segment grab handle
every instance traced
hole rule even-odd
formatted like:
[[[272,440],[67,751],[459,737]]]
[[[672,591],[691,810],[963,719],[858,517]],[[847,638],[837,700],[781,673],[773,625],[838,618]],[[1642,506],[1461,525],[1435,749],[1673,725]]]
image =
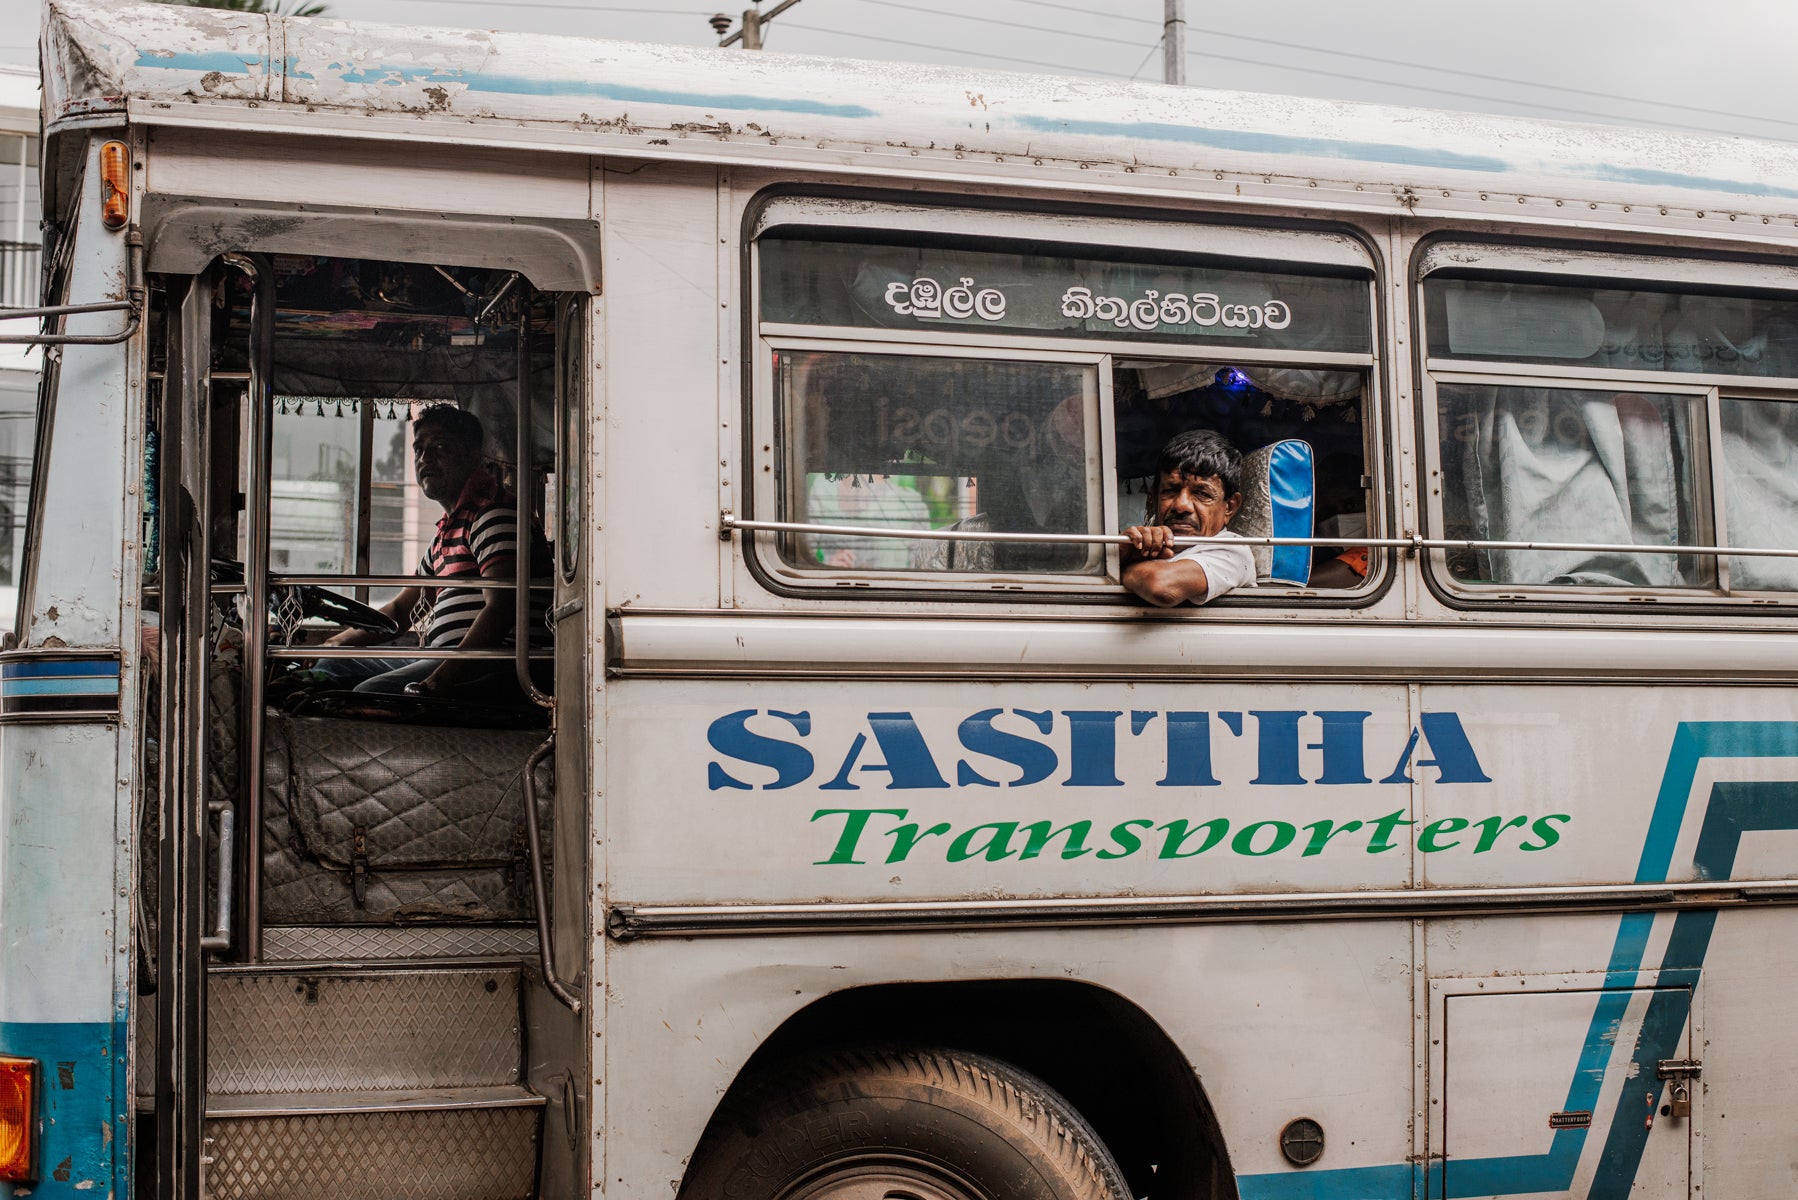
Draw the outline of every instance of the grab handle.
[[[212,801],[208,803],[208,812],[219,817],[219,833],[217,867],[218,890],[214,933],[200,938],[200,948],[205,951],[224,951],[229,949],[232,939],[233,877],[235,810],[229,802]]]

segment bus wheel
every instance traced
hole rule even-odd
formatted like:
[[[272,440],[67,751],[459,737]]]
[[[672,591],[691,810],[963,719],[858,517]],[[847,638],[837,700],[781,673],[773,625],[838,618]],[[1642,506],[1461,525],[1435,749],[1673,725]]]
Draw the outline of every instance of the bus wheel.
[[[844,1052],[790,1066],[729,1099],[713,1119],[680,1192],[682,1200],[1128,1200],[1131,1194],[1112,1157],[1083,1118],[1044,1082],[997,1059],[962,1051],[923,1049]]]

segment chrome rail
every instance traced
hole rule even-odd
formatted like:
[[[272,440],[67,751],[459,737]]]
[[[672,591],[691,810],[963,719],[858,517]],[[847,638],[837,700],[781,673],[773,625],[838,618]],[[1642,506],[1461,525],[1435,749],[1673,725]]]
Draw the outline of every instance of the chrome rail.
[[[582,1002],[562,981],[557,971],[550,920],[535,781],[536,769],[554,748],[555,736],[553,732],[526,759],[523,781],[526,829],[532,877],[534,910],[545,985],[555,998],[575,1014],[581,1012]]]
[[[1170,543],[1178,548],[1206,545],[1268,546],[1359,547],[1405,550],[1468,549],[1507,551],[1541,550],[1724,557],[1798,557],[1798,548],[1697,545],[1664,545],[1428,538],[1418,535],[1402,538],[1344,537],[1174,537]],[[1017,533],[943,529],[926,530],[742,519],[727,511],[720,513],[720,536],[727,539],[733,531],[788,533],[887,538],[907,540],[989,542],[1039,544],[1131,544],[1124,534]]]
[[[258,257],[242,254],[223,255],[221,263],[245,274],[252,284],[248,381],[245,388],[250,396],[246,493],[250,498],[244,581],[244,662],[249,665],[240,733],[240,794],[243,798],[243,823],[246,830],[243,870],[245,911],[243,957],[252,963],[261,959],[260,879],[262,864],[260,837],[263,795],[264,707],[267,680],[269,571],[268,551],[271,541],[271,481],[273,477],[272,364],[275,310],[274,278]]]
[[[845,902],[719,905],[614,905],[607,916],[608,935],[620,941],[651,937],[737,936],[1105,926],[1114,924],[1431,918],[1530,914],[1545,911],[1605,912],[1798,903],[1798,880],[1768,880],[1492,888],[1425,888],[1362,892],[1260,893],[1012,900]]]
[[[514,625],[515,674],[521,692],[534,703],[553,712],[555,705],[554,698],[537,687],[530,673],[529,573],[535,545],[525,519],[525,506],[529,499],[525,485],[532,472],[531,454],[534,413],[532,404],[530,314],[532,293],[528,283],[521,295],[517,353],[515,415],[516,455],[515,473],[516,483],[515,511],[517,515],[515,564]],[[544,950],[547,962],[549,948],[546,943]]]
[[[122,330],[108,334],[70,334],[42,332],[27,334],[0,334],[0,345],[114,345],[130,340],[141,328],[147,297],[143,261],[143,242],[141,232],[133,227],[127,235],[127,299],[69,305],[54,305],[0,310],[0,321],[58,318],[74,315],[120,311],[129,312],[128,318]]]

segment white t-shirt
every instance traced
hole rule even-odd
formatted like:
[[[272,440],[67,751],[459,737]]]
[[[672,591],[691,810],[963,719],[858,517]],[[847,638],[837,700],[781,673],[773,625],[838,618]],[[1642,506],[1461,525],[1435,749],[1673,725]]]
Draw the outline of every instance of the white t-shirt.
[[[1256,581],[1256,571],[1253,553],[1248,546],[1206,544],[1188,548],[1174,556],[1176,560],[1196,560],[1206,573],[1207,593],[1201,603],[1206,603],[1236,588],[1254,585]],[[1238,534],[1226,529],[1214,536],[1221,538],[1240,538]]]

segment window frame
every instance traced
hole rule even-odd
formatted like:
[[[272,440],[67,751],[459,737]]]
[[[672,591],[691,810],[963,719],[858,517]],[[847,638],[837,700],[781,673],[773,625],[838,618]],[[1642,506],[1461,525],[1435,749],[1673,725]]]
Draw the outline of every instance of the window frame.
[[[1693,511],[1694,545],[1728,546],[1728,529],[1721,427],[1722,399],[1798,402],[1798,378],[1703,372],[1631,370],[1429,355],[1432,331],[1426,286],[1437,275],[1573,288],[1609,277],[1625,288],[1633,284],[1682,285],[1765,293],[1790,291],[1798,301],[1798,270],[1781,264],[1687,258],[1649,251],[1568,249],[1545,243],[1489,243],[1446,236],[1428,241],[1415,250],[1411,295],[1418,371],[1418,422],[1427,536],[1447,538],[1440,482],[1444,474],[1438,387],[1443,384],[1552,388],[1577,391],[1631,390],[1692,397]],[[1444,603],[1461,608],[1509,607],[1521,602],[1545,609],[1639,608],[1648,605],[1669,610],[1790,610],[1798,605],[1798,591],[1752,591],[1729,586],[1729,555],[1702,556],[1713,560],[1713,584],[1689,588],[1607,587],[1576,585],[1478,583],[1456,579],[1449,570],[1446,549],[1433,548],[1420,555],[1426,584]]]
[[[809,193],[767,196],[745,214],[743,256],[747,474],[747,517],[782,513],[786,445],[777,408],[774,351],[811,350],[1007,361],[1092,362],[1098,374],[1097,484],[1105,531],[1118,530],[1113,359],[1208,362],[1224,357],[1245,364],[1360,371],[1365,380],[1361,414],[1364,474],[1371,478],[1367,502],[1370,537],[1388,536],[1394,482],[1384,465],[1390,437],[1382,364],[1381,264],[1374,246],[1356,234],[1339,228],[1294,228],[1121,217],[1057,215],[1052,239],[1031,223],[1042,215],[1025,209],[940,207],[911,201],[882,203]],[[854,229],[887,245],[906,245],[908,238],[958,236],[978,250],[1014,251],[1024,244],[1046,245],[1103,259],[1107,250],[1158,251],[1242,263],[1244,269],[1348,270],[1365,274],[1368,302],[1367,352],[1299,351],[1026,333],[762,323],[761,239],[834,229]],[[744,531],[741,551],[752,576],[774,593],[801,598],[1031,600],[1135,606],[1120,580],[1120,546],[1105,544],[1102,573],[1077,575],[869,571],[794,568],[780,551],[783,534]],[[1215,603],[1250,607],[1301,604],[1339,609],[1361,607],[1376,600],[1392,583],[1397,556],[1375,549],[1363,583],[1352,589],[1266,587],[1230,594]]]

